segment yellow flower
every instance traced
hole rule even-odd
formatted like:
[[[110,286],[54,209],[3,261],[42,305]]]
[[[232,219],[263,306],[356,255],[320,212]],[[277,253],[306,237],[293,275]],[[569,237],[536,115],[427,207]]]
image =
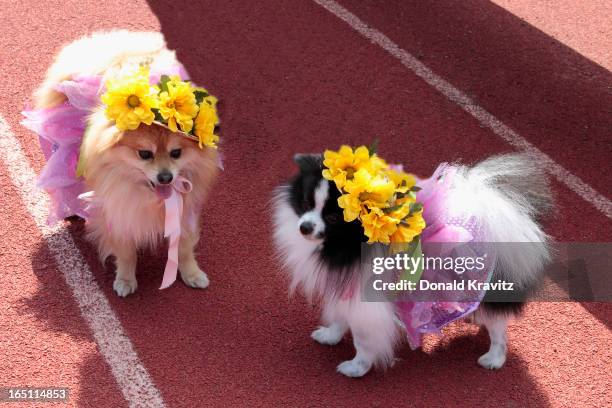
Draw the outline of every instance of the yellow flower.
[[[339,207],[343,209],[344,221],[350,222],[356,219],[359,215],[361,211],[361,204],[360,200],[356,196],[349,194],[344,194],[338,198],[337,202],[338,202]]]
[[[212,95],[208,95],[202,100],[205,102],[206,102],[213,107],[216,108],[217,104],[218,101],[216,97]],[[204,90],[206,93],[207,91],[203,88],[196,88],[199,90]]]
[[[424,228],[425,228],[426,224],[422,216],[422,210],[414,213],[407,218],[403,220],[399,226],[394,234],[390,238],[391,242],[398,243],[410,243],[414,238],[420,234]]]
[[[116,127],[122,130],[133,130],[138,128],[141,122],[149,125],[154,121],[154,114],[151,109],[158,107],[158,89],[149,83],[149,72],[148,68],[142,68],[132,75],[111,79],[106,82],[106,91],[101,98],[102,102],[107,106],[105,113],[108,119],[115,121]]]
[[[324,178],[333,181],[341,194],[337,202],[343,210],[344,220],[350,222],[359,219],[369,243],[379,242],[384,244],[410,242],[421,233],[425,226],[422,214],[422,206],[416,203],[416,195],[411,191],[416,183],[415,177],[402,171],[401,166],[391,166],[375,154],[370,155],[368,148],[361,146],[354,150],[350,146],[342,145],[338,151],[325,151],[323,164],[325,168],[322,173]]]
[[[362,225],[364,229],[364,233],[369,238],[368,243],[381,242],[379,243],[390,244],[390,236],[396,232],[399,220],[388,216],[383,211],[376,207],[370,208],[370,212],[361,216]]]
[[[369,162],[370,158],[368,149],[364,146],[359,147],[354,151],[350,146],[342,145],[338,152],[327,150],[325,151],[323,165],[327,168],[323,170],[323,177],[334,181],[338,189],[342,189],[347,180],[351,180],[356,172],[363,166]]]
[[[416,180],[414,176],[406,173],[402,171],[397,171],[390,168],[387,173],[390,179],[392,179],[395,184],[397,192],[404,193],[408,192],[416,183]]]
[[[412,200],[407,198],[403,198],[395,201],[392,205],[394,211],[386,210],[389,216],[398,220],[399,221],[405,218],[409,213],[410,209],[410,205],[409,205]]]
[[[159,95],[160,102],[159,107],[159,112],[163,119],[167,121],[168,127],[175,133],[178,129],[177,124],[183,132],[189,133],[193,127],[193,120],[196,116],[198,112],[198,107],[194,93],[194,89],[189,82],[183,81],[177,76],[173,76],[167,83],[167,91],[162,91]]]
[[[217,99],[211,96],[207,96],[199,107],[199,113],[195,120],[195,126],[194,133],[198,138],[200,147],[204,146],[216,148],[216,144],[219,140],[219,136],[215,135],[214,132],[215,127],[218,122],[218,116],[215,107]]]
[[[388,179],[384,173],[372,174],[366,166],[356,172],[352,180],[346,182],[344,189],[349,193],[353,195],[358,196],[361,201],[368,202],[369,206],[386,207],[388,202],[392,197],[395,191],[395,185],[392,180]]]
[[[374,154],[370,157],[370,159],[367,163],[367,167],[370,172],[374,174],[375,173],[385,170],[388,166],[384,159],[380,158],[378,155]]]

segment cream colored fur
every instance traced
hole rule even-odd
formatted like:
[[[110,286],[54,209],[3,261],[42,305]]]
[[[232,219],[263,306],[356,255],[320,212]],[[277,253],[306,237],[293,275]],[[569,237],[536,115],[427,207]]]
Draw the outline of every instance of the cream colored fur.
[[[179,245],[179,271],[184,282],[190,286],[202,288],[208,286],[208,277],[198,266],[193,251],[199,237],[199,216],[208,191],[217,173],[217,154],[215,149],[200,149],[195,142],[161,127],[141,125],[136,131],[121,132],[106,118],[101,108],[91,113],[81,152],[86,164],[84,177],[88,188],[95,192],[95,203],[99,208],[87,222],[88,236],[97,244],[102,261],[112,254],[116,259],[117,272],[114,288],[118,295],[127,296],[137,289],[136,275],[137,251],[143,247],[158,248],[163,237],[164,223],[164,205],[153,189],[158,171],[169,170],[174,176],[181,175],[192,181],[193,190],[185,195],[181,237]],[[48,72],[45,80],[34,95],[37,108],[50,107],[62,102],[65,97],[54,89],[56,84],[77,74],[99,74],[105,77],[133,69],[143,63],[177,64],[175,53],[167,49],[162,34],[151,32],[114,31],[106,33],[97,33],[69,44],[60,52]],[[152,150],[155,154],[154,160],[144,161],[138,157],[138,149]],[[172,159],[168,153],[174,149],[181,149],[182,153],[180,159]],[[160,265],[160,280],[164,265]]]

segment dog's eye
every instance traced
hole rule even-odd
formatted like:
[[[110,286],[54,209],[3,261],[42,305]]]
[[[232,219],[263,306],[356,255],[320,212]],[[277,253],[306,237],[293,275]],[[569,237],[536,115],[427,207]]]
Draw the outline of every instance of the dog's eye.
[[[149,160],[153,158],[153,152],[148,150],[139,150],[138,153],[139,157],[144,160]]]
[[[340,216],[337,214],[331,213],[333,214],[328,214],[324,216],[325,221],[329,224],[335,224],[339,222],[340,220]]]
[[[174,149],[170,151],[170,156],[171,158],[176,159],[180,158],[182,152],[181,149]]]

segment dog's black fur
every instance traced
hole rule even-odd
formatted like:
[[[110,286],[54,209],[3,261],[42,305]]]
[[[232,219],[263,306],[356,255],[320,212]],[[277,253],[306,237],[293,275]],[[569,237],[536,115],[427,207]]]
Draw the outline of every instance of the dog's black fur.
[[[367,238],[359,221],[345,222],[343,218],[343,211],[336,202],[340,194],[333,181],[323,181],[329,183],[328,197],[323,209],[322,214],[326,229],[324,240],[317,255],[327,271],[329,288],[336,294],[341,294],[351,280],[357,278],[354,274],[358,273],[359,269],[354,266],[360,262],[362,243],[367,242]],[[288,186],[288,196],[292,207],[297,214],[301,215],[315,207],[314,191],[322,179],[323,164],[321,155],[313,154],[298,154],[294,159],[300,171],[291,181]],[[515,290],[512,294],[510,299],[504,299],[504,292],[486,292],[481,307],[488,313],[515,315],[520,313],[528,296],[533,292],[534,287]],[[536,214],[539,220],[552,211],[553,205],[550,188],[546,185],[534,190],[540,193],[531,193],[525,180],[518,180],[519,187],[516,180],[500,180],[506,189],[524,187],[530,202],[536,210]],[[509,281],[498,265],[494,270],[492,276],[492,281],[502,280]],[[544,177],[540,183],[547,183]]]

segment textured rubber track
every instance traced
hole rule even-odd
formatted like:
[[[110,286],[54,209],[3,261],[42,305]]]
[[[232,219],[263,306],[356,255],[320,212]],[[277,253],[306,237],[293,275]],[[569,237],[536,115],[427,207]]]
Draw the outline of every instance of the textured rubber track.
[[[320,6],[308,1],[167,1],[44,2],[7,0],[2,9],[0,112],[21,142],[32,166],[38,171],[44,163],[34,136],[18,125],[20,112],[60,45],[90,31],[115,27],[161,30],[195,79],[220,97],[225,168],[203,213],[203,230],[198,259],[211,278],[211,287],[203,291],[190,290],[179,282],[166,291],[158,292],[165,252],[143,255],[138,272],[139,292],[124,300],[112,294],[113,267],[99,265],[94,248],[84,240],[80,221],[67,225],[167,406],[488,406],[501,407],[546,406],[609,406],[612,308],[603,304],[540,303],[528,305],[524,318],[510,326],[508,365],[497,373],[484,370],[475,361],[488,347],[487,333],[463,323],[450,326],[442,339],[429,336],[422,351],[400,350],[398,363],[386,372],[374,372],[360,380],[349,380],[334,372],[337,364],[353,355],[349,338],[333,349],[313,343],[308,334],[318,323],[317,311],[298,297],[288,301],[285,280],[270,246],[269,200],[272,188],[294,171],[291,158],[295,152],[316,152],[345,143],[358,144],[380,138],[380,154],[418,174],[427,176],[440,161],[475,161],[512,148],[388,55]],[[480,0],[458,7],[459,2],[382,2],[342,0],[343,5],[423,61],[435,71],[601,193],[610,197],[610,73],[502,8]],[[5,271],[0,279],[0,385],[62,385],[72,387],[72,405],[101,407],[126,405],[109,367],[101,356],[48,250],[1,164],[0,263]],[[611,241],[612,222],[563,185],[555,182],[560,211],[547,230],[557,239],[567,241]]]

